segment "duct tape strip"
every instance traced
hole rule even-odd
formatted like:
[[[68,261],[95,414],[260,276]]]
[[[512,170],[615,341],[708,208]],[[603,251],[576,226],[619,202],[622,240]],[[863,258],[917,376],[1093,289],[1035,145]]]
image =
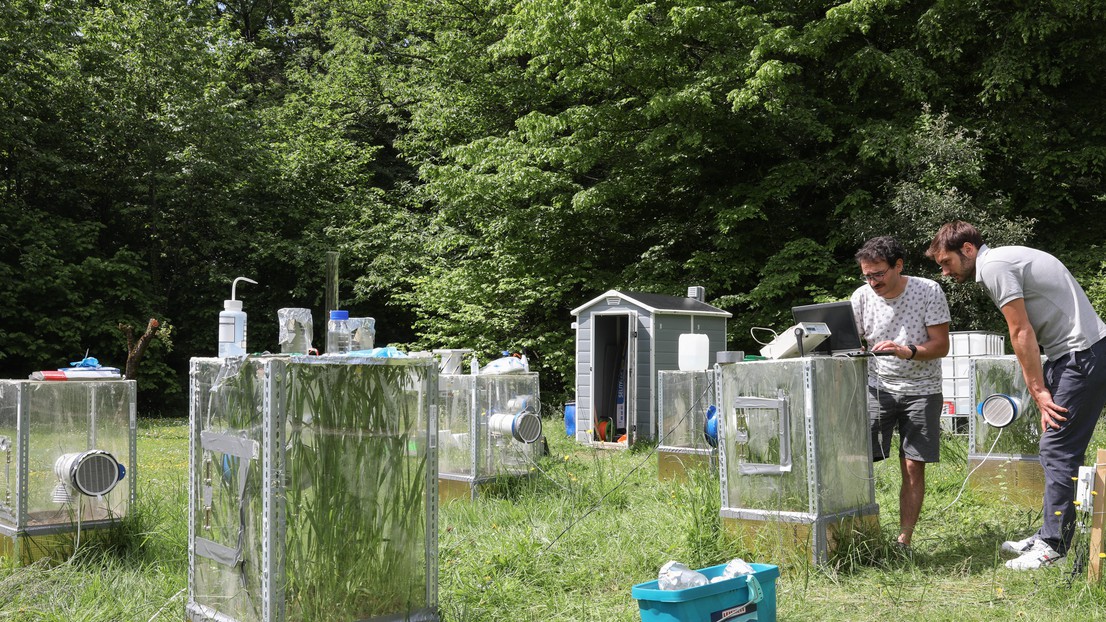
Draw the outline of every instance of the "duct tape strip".
[[[239,622],[239,620],[218,611],[211,607],[198,603],[190,601],[186,606],[186,610],[187,618],[194,622]]]
[[[201,431],[201,445],[203,449],[227,454],[248,460],[256,459],[259,454],[259,445],[257,441],[228,434],[209,431]]]
[[[239,564],[241,560],[241,551],[205,538],[198,537],[195,539],[194,550],[196,555],[210,559],[216,562],[229,567],[233,567]]]

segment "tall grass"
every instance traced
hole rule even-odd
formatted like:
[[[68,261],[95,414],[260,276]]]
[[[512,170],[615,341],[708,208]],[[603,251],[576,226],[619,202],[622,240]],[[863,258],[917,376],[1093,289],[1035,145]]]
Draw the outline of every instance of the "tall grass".
[[[427,439],[418,434],[420,423],[424,426],[426,413],[420,409],[419,388],[424,398],[431,387],[426,366],[398,365],[348,366],[294,365],[289,400],[290,429],[286,466],[290,484],[284,494],[288,512],[284,571],[288,619],[309,621],[356,620],[426,608],[427,604],[426,531]]]
[[[627,451],[594,450],[567,439],[558,421],[545,420],[551,455],[535,461],[530,478],[507,478],[483,488],[477,501],[454,501],[440,511],[439,598],[443,619],[462,621],[508,620],[631,621],[640,619],[629,588],[653,578],[662,564],[672,558],[700,568],[740,556],[752,562],[775,563],[771,550],[741,550],[722,533],[717,517],[718,487],[709,471],[694,472],[687,483],[657,480],[657,458],[648,444]],[[941,462],[927,469],[927,496],[911,553],[901,553],[888,544],[897,531],[898,461],[880,462],[875,471],[882,540],[866,545],[845,545],[828,565],[816,566],[794,560],[782,565],[778,587],[778,617],[783,622],[875,620],[882,621],[1063,621],[1106,620],[1106,589],[1088,584],[1069,564],[1029,574],[1004,569],[997,545],[1004,539],[1025,536],[1039,525],[1041,509],[1014,505],[999,490],[978,491],[968,486],[954,503],[967,471],[965,439],[945,438]],[[113,544],[84,547],[72,563],[0,569],[0,620],[181,620],[186,573],[183,471],[186,458],[187,424],[178,420],[170,423],[141,422],[138,459],[142,474],[132,526]],[[1091,447],[1105,445],[1102,430]]]

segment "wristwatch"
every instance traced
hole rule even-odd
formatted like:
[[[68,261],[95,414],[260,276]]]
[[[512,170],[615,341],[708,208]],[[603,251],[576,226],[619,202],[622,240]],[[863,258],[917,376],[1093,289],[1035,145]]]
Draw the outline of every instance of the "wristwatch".
[[[910,349],[911,353],[907,360],[913,360],[915,357],[917,353],[917,346],[912,344],[911,344],[907,346]]]

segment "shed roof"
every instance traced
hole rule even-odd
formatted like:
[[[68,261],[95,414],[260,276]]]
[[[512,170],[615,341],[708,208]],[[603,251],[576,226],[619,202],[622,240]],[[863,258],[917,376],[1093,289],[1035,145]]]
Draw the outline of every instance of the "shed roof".
[[[694,315],[704,315],[719,316],[729,318],[732,314],[724,310],[694,299],[689,298],[648,293],[610,290],[575,309],[571,312],[573,316],[579,316],[582,311],[598,302],[611,297],[615,297],[632,302],[652,312]]]

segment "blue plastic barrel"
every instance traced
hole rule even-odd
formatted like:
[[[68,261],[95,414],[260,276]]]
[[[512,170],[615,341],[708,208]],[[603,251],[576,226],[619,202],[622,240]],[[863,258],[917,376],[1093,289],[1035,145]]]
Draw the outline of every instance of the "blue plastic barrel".
[[[575,418],[576,414],[576,406],[574,401],[568,401],[564,407],[564,418],[566,433],[569,436],[575,436],[576,428],[576,422]]]

